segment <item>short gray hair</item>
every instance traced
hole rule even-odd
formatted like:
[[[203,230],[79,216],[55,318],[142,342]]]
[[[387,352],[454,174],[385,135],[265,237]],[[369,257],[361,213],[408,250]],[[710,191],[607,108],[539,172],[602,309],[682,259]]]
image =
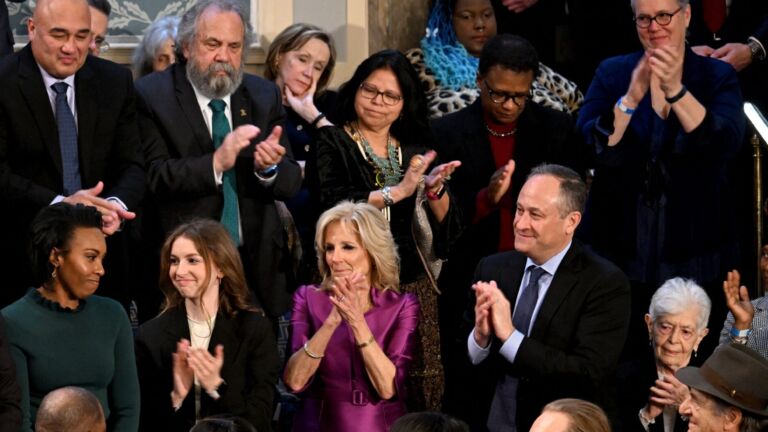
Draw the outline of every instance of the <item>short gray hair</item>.
[[[560,182],[559,210],[560,216],[564,218],[571,212],[576,212],[583,213],[587,194],[586,185],[579,175],[572,169],[561,165],[544,163],[533,168],[527,178],[527,180],[537,175],[547,175],[555,178]]]
[[[693,280],[679,277],[674,277],[664,282],[656,291],[652,297],[648,312],[654,322],[661,317],[677,314],[688,310],[692,307],[697,307],[698,316],[697,331],[706,328],[710,313],[711,307],[711,301],[706,292]]]
[[[687,6],[689,4],[689,0],[677,0],[679,7],[683,8]],[[636,10],[636,1],[638,0],[630,0],[631,7],[633,12]]]
[[[183,50],[185,46],[189,46],[194,40],[197,34],[197,26],[200,16],[207,10],[212,7],[222,12],[234,12],[240,17],[243,24],[244,32],[242,56],[245,56],[247,49],[255,38],[254,33],[244,6],[242,2],[238,0],[201,0],[183,14],[179,24],[176,42],[176,55],[177,61],[185,62],[186,58],[183,55]]]
[[[133,72],[136,78],[143,76],[152,72],[154,59],[163,43],[168,39],[175,40],[177,35],[177,31],[181,17],[175,16],[166,16],[155,21],[146,29],[139,45],[135,49],[132,61],[133,65]]]

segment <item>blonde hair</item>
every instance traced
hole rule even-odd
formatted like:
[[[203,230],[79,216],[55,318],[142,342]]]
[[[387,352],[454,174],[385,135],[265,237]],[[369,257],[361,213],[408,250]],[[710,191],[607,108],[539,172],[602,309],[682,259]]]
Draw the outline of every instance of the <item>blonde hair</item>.
[[[378,209],[367,203],[354,203],[350,201],[343,201],[322,214],[317,223],[315,241],[318,263],[318,268],[322,277],[322,287],[326,290],[331,282],[331,274],[330,269],[325,259],[325,235],[327,227],[334,222],[340,222],[350,229],[357,235],[371,262],[371,284],[382,291],[391,290],[399,293],[399,270],[400,264],[396,246],[388,222]]]
[[[611,432],[610,424],[604,411],[598,406],[590,402],[578,399],[570,398],[566,398],[552,401],[543,408],[542,413],[548,411],[561,413],[567,416],[569,420],[569,424],[567,432]]]

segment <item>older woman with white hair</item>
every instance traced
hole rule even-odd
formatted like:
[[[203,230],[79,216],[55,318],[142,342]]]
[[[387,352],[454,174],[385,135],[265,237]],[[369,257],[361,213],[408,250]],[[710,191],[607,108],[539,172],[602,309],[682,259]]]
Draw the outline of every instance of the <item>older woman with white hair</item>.
[[[707,324],[711,308],[711,302],[707,294],[694,280],[679,278],[668,279],[654,294],[645,321],[647,326],[649,343],[653,353],[653,363],[649,352],[647,357],[637,362],[624,365],[619,372],[620,409],[621,431],[653,431],[674,432],[687,430],[687,425],[677,411],[678,406],[688,397],[688,387],[675,378],[675,371],[692,363],[697,363],[696,352],[702,340],[708,333]]]
[[[165,16],[154,21],[145,31],[140,43],[134,51],[132,62],[132,70],[136,79],[153,72],[163,70],[175,62],[175,40],[180,19],[178,16]]]

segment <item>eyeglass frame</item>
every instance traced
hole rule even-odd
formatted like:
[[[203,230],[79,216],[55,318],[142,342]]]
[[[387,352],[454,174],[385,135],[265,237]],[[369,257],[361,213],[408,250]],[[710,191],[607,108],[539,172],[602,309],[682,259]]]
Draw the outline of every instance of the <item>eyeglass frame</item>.
[[[638,28],[645,29],[649,28],[654,21],[660,26],[665,27],[669,25],[676,14],[677,15],[683,8],[682,6],[673,12],[662,12],[652,16],[643,15],[635,16],[632,18]],[[638,20],[640,18],[648,20],[648,24],[644,26],[640,24]],[[665,23],[660,22],[659,19],[661,17],[668,17],[669,21]]]
[[[111,48],[109,43],[106,39],[106,37],[100,41],[99,43],[95,37],[92,40],[91,45],[99,49],[99,53],[103,53],[108,51]]]
[[[508,100],[512,100],[512,101],[518,108],[522,108],[525,103],[531,98],[532,94],[530,89],[527,93],[522,93],[510,94],[496,91],[491,88],[487,82],[487,80],[483,80],[485,87],[491,101],[495,104],[500,105],[504,105]],[[496,100],[493,95],[499,95],[503,98],[500,100]],[[518,102],[517,99],[521,97],[523,97],[522,102]]]
[[[382,95],[382,101],[385,105],[390,106],[394,106],[403,101],[403,97],[400,95],[395,95],[388,91],[380,91],[379,88],[372,84],[366,82],[362,82],[358,88],[361,92],[361,96],[362,96],[368,99],[373,100]],[[375,95],[369,97],[363,94],[365,91],[375,92]],[[395,99],[395,102],[391,103],[387,103],[387,98]],[[366,85],[370,88],[365,89]]]

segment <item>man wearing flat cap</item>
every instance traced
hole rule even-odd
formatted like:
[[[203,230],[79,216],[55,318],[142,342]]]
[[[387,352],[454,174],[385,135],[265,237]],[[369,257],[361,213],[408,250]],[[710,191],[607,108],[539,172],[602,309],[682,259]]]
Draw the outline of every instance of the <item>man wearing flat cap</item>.
[[[679,370],[675,375],[679,380],[690,387],[690,394],[679,407],[680,414],[689,418],[689,431],[756,432],[768,430],[768,362],[756,352],[740,344],[723,345],[713,353],[701,367],[687,367]]]

